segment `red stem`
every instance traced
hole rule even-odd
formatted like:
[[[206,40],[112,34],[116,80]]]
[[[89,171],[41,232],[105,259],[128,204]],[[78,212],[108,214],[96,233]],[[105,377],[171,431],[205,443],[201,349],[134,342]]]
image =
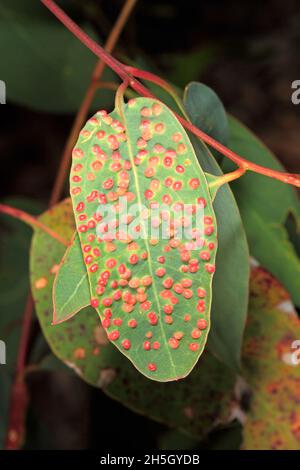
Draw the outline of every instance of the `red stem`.
[[[139,81],[134,78],[134,74],[129,73],[126,69],[126,66],[117,60],[108,53],[82,30],[61,8],[57,6],[53,0],[41,0],[44,5],[84,44],[95,54],[100,58],[113,70],[118,74],[123,81],[127,81],[131,87],[133,89],[142,96],[147,97],[154,97],[147,88],[142,85]],[[300,187],[300,174],[291,174],[267,168],[252,162],[240,156],[211,137],[177,114],[174,113],[183,126],[199,138],[244,169],[252,171],[281,181],[285,183]],[[147,76],[143,71],[139,71],[139,77],[142,78],[155,82],[153,74],[150,80],[148,72]],[[158,77],[155,78],[157,84],[163,80]]]
[[[32,227],[35,227],[43,231],[58,241],[58,242],[67,246],[69,245],[68,241],[64,240],[60,235],[45,225],[36,218],[25,212],[21,210],[4,204],[0,204],[0,213],[3,213],[20,220],[26,223]]]

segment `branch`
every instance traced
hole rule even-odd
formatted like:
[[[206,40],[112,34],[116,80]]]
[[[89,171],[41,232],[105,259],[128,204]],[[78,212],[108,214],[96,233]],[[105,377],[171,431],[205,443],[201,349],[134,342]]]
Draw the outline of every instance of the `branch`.
[[[142,96],[147,97],[155,98],[153,94],[137,80],[134,77],[134,73],[128,72],[125,65],[120,62],[113,57],[84,32],[53,0],[40,0],[75,36],[114,71],[119,75],[123,82],[128,82],[132,89]],[[220,143],[199,129],[176,113],[174,113],[177,118],[185,128],[209,145],[234,162],[241,168],[255,172],[263,175],[268,176],[294,186],[300,187],[300,174],[291,174],[267,168],[252,162],[240,156]],[[143,71],[139,71],[139,78],[149,79]],[[161,81],[160,77],[156,77],[156,82]]]

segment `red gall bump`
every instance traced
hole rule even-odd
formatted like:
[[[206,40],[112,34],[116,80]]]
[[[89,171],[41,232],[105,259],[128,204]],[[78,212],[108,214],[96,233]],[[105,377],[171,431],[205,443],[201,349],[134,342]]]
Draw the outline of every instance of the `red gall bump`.
[[[157,370],[157,367],[155,363],[149,363],[148,366],[149,371],[153,372]]]
[[[190,343],[189,348],[190,350],[194,352],[198,350],[199,349],[199,345],[196,343]]]
[[[157,315],[153,312],[149,312],[148,317],[149,321],[151,325],[156,325],[158,321]]]
[[[211,274],[212,273],[216,272],[215,271],[215,266],[211,264],[206,264],[205,267],[206,271]]]
[[[73,167],[73,171],[76,172],[78,172],[82,170],[83,166],[82,164],[77,164]]]
[[[183,292],[183,296],[185,299],[189,299],[192,298],[193,294],[193,292],[191,290],[187,289],[186,288]]]
[[[93,264],[89,269],[89,270],[91,273],[95,273],[98,269],[98,264]]]
[[[161,277],[163,277],[165,275],[166,271],[166,269],[164,268],[158,268],[155,272],[156,276]]]
[[[107,198],[105,194],[101,193],[98,196],[99,203],[102,204],[106,204],[107,202]]]
[[[197,322],[197,327],[200,329],[198,330],[203,330],[207,328],[207,321],[204,319],[199,319]]]
[[[138,255],[136,254],[132,254],[129,259],[130,264],[134,265],[137,264],[139,259],[138,260]]]
[[[165,186],[167,187],[171,187],[173,182],[173,179],[171,177],[167,177],[164,181]]]
[[[208,243],[208,246],[209,250],[213,250],[215,246],[216,245],[212,242]]]
[[[173,337],[169,339],[168,343],[172,349],[176,349],[178,348],[180,343],[179,342],[176,338]]]
[[[98,248],[94,248],[93,251],[93,255],[97,257],[100,257],[101,254],[99,249]]]
[[[184,288],[187,288],[192,286],[192,280],[187,278],[186,279],[182,279],[181,283]]]
[[[113,320],[113,324],[116,326],[121,326],[122,324],[122,320],[121,318],[117,318]]]
[[[165,316],[164,319],[165,323],[171,325],[173,322],[173,318],[170,316]]]
[[[183,332],[178,331],[174,333],[173,337],[179,341],[183,338],[184,334]]]
[[[184,320],[185,322],[189,322],[191,319],[191,315],[189,314],[185,314],[184,316]]]
[[[110,308],[106,308],[105,310],[104,308],[104,313],[105,317],[110,318],[112,317],[112,310]]]
[[[104,189],[110,189],[114,186],[114,182],[112,178],[108,178],[110,179],[105,180],[102,185]]]
[[[200,330],[195,328],[192,332],[191,335],[193,339],[197,339],[200,338],[201,334],[201,331]]]
[[[207,204],[206,199],[202,197],[201,197],[197,199],[197,203],[200,207],[205,208]]]
[[[102,304],[106,307],[108,307],[112,305],[112,299],[108,297],[109,298],[105,298],[102,300]]]
[[[99,306],[99,302],[98,299],[94,298],[92,299],[91,300],[90,304],[93,308],[97,308]]]
[[[78,227],[78,231],[82,233],[86,232],[88,230],[88,226],[86,225],[81,225]]]
[[[96,137],[100,140],[104,138],[105,136],[105,131],[101,130],[96,133]]]
[[[163,281],[163,285],[165,289],[170,289],[172,287],[174,282],[172,278],[168,278]]]
[[[105,328],[109,328],[111,324],[111,322],[109,318],[104,318],[102,321],[102,326]]]
[[[165,305],[163,308],[164,312],[168,315],[172,314],[173,310],[173,306],[169,304]]]
[[[176,168],[176,172],[180,174],[184,173],[185,169],[182,165],[177,165]]]
[[[119,269],[118,267],[118,271],[120,274],[124,274],[126,271],[126,266],[124,264],[120,264]]]
[[[118,339],[120,335],[119,331],[115,330],[111,332],[110,332],[108,336],[109,340],[114,341]]]
[[[103,295],[103,294],[105,290],[104,286],[98,286],[97,285],[96,290],[97,295]]]
[[[197,178],[192,178],[189,182],[189,187],[190,185],[191,189],[196,189],[198,188],[200,184],[200,180]]]
[[[198,297],[203,298],[206,296],[206,292],[205,289],[199,288],[198,287],[197,292]]]
[[[144,193],[144,195],[146,199],[150,199],[152,198],[154,194],[153,191],[152,191],[148,189],[148,191],[147,189]]]
[[[207,261],[210,260],[210,253],[207,251],[202,251],[200,254],[200,258],[203,260]]]
[[[129,350],[131,346],[131,344],[130,340],[126,339],[122,341],[122,345],[125,350]]]
[[[151,302],[149,301],[144,301],[146,302],[142,302],[140,308],[145,311],[149,309],[151,306]]]
[[[76,187],[71,190],[71,191],[73,195],[77,195],[81,193],[82,191],[82,189],[80,187]]]
[[[73,148],[72,156],[75,158],[82,158],[84,156],[84,152],[79,148],[75,148],[74,150]]]
[[[181,284],[175,284],[173,288],[174,291],[178,294],[182,294],[183,290],[183,288]]]
[[[97,160],[98,161],[96,161],[91,164],[92,169],[95,171],[100,171],[102,169],[103,165],[101,162]]]
[[[163,203],[167,204],[171,204],[172,200],[171,196],[167,195],[164,195],[162,198]]]
[[[145,341],[143,344],[143,349],[147,351],[151,349],[151,345],[150,341]]]
[[[151,276],[144,276],[141,280],[142,285],[146,287],[151,285],[152,284],[152,280]],[[162,269],[163,271],[163,268],[159,268]]]
[[[172,186],[175,191],[178,191],[182,189],[182,182],[180,181],[176,181],[172,184],[174,185]]]
[[[146,117],[148,117],[152,115],[152,109],[148,107],[143,107],[140,112],[141,116]]]
[[[150,177],[154,176],[155,172],[154,168],[150,167],[148,168],[146,168],[145,172],[144,170],[144,175],[148,178],[152,178]]]
[[[160,348],[160,343],[158,341],[154,341],[152,344],[152,349],[157,350]]]
[[[80,202],[76,207],[76,211],[78,212],[82,212],[84,210],[85,206],[83,202]]]
[[[120,290],[115,292],[114,291],[113,298],[116,302],[117,301],[120,300],[122,296],[122,292]]]
[[[131,328],[136,328],[137,326],[137,321],[134,319],[132,319],[128,321],[128,326]]]
[[[84,260],[86,264],[90,264],[93,260],[93,256],[89,255],[87,256],[86,256]]]
[[[80,176],[76,175],[72,176],[72,181],[75,183],[80,183],[82,180]]]
[[[212,234],[214,231],[214,227],[212,226],[209,226],[205,227],[204,231],[205,235],[209,235],[208,236]]]

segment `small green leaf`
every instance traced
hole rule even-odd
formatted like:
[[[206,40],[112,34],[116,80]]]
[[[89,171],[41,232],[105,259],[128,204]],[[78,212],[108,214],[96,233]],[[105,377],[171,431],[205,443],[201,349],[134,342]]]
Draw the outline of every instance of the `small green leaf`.
[[[214,201],[214,209],[216,214],[218,227],[218,242],[219,246],[216,261],[217,269],[214,277],[212,309],[212,326],[208,342],[208,346],[213,353],[230,367],[239,368],[243,335],[247,313],[249,282],[249,255],[246,237],[237,204],[228,184],[220,188]],[[193,83],[186,88],[184,99],[184,103],[186,110],[194,124],[201,122],[202,107],[197,105],[198,101],[202,102],[203,90],[206,94],[206,87],[203,88],[202,84]],[[212,155],[204,144],[197,139],[192,138],[193,145],[202,168],[206,171],[215,175],[222,175],[222,171]]]
[[[300,339],[300,321],[286,291],[282,287],[276,279],[263,269],[259,267],[252,270],[251,281],[251,291],[249,317],[243,348],[243,365],[242,374],[252,391],[250,403],[250,410],[248,410],[243,433],[244,437],[243,450],[273,450],[277,449],[290,450],[299,450],[300,442],[300,420],[299,405],[300,365],[292,360],[300,359],[299,346],[293,345],[293,342]]]
[[[70,318],[83,308],[90,305],[90,293],[87,273],[83,261],[78,233],[75,233],[70,246],[66,251],[60,265],[59,270],[55,278],[53,289],[53,322],[56,324],[69,319]]]
[[[238,180],[232,183],[232,188],[238,202],[252,255],[277,278],[278,278],[290,293],[295,304],[300,307],[300,291],[299,287],[300,269],[300,259],[295,248],[289,238],[285,225],[288,215],[293,214],[296,224],[300,227],[300,204],[295,191],[292,187],[270,178],[250,172]],[[229,144],[230,148],[240,155],[263,166],[283,171],[285,170],[275,157],[253,134],[238,121],[230,117],[230,139]],[[232,169],[231,163],[224,160],[223,168],[226,172]]]

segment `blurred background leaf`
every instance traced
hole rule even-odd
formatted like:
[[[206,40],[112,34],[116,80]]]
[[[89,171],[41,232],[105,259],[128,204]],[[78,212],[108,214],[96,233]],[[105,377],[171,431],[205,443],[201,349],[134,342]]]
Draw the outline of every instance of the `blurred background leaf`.
[[[84,95],[97,59],[94,55],[65,29],[45,8],[39,1],[25,3],[19,0],[2,0],[0,6],[0,75],[7,85],[7,99],[24,106],[37,110],[52,113],[69,113],[77,111]],[[114,101],[114,92],[107,90],[98,90],[93,109],[110,107]],[[116,80],[115,75],[109,69],[105,69],[103,76],[104,81]],[[93,28],[84,24],[83,26],[92,37],[96,37]]]

